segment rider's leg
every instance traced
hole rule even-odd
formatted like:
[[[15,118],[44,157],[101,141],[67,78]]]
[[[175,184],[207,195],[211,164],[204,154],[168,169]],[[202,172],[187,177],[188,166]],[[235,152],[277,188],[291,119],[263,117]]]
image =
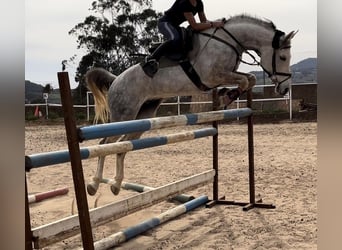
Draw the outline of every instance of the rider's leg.
[[[172,26],[169,22],[159,22],[158,25],[159,31],[163,34],[166,41],[166,42],[162,43],[152,54],[146,58],[145,62],[142,66],[146,74],[150,76],[151,77],[153,77],[156,72],[158,71],[160,58],[167,52],[177,51],[179,48],[181,44],[181,35],[176,27]]]

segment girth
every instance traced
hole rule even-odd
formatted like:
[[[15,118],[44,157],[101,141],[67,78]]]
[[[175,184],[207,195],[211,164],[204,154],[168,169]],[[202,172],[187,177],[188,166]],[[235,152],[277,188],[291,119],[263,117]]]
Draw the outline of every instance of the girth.
[[[189,78],[196,86],[196,87],[202,91],[208,91],[212,89],[208,87],[204,84],[202,82],[199,75],[198,75],[196,71],[193,67],[189,60],[185,59],[187,60],[180,61],[179,63],[183,70]]]

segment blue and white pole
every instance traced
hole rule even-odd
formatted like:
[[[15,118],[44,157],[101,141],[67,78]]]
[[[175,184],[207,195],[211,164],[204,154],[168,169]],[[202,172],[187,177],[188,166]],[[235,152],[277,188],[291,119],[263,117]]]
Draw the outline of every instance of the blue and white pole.
[[[239,109],[234,109],[224,110],[205,112],[193,114],[188,114],[176,116],[160,117],[145,119],[126,121],[101,124],[83,127],[79,128],[78,131],[79,137],[81,141],[99,138],[103,138],[117,135],[121,135],[136,132],[143,132],[158,129],[171,127],[193,125],[205,123],[215,121],[220,121],[230,119],[234,119],[238,117],[246,117],[251,115],[253,111],[249,108],[241,108]]]
[[[217,130],[214,128],[204,128],[196,130],[177,133],[163,136],[159,136],[139,139],[127,141],[122,141],[114,143],[97,145],[88,147],[80,148],[81,160],[85,159],[114,154],[122,153],[132,151],[179,142],[197,139],[217,134]],[[70,161],[70,155],[68,150],[60,150],[51,152],[41,153],[25,156],[25,168],[28,172],[31,168],[35,168],[68,162]]]
[[[118,245],[135,237],[144,232],[153,228],[178,216],[186,213],[208,202],[208,196],[203,195],[190,201],[185,203],[167,211],[157,216],[142,222],[136,225],[114,234],[101,240],[94,243],[94,246],[96,250],[108,249]]]

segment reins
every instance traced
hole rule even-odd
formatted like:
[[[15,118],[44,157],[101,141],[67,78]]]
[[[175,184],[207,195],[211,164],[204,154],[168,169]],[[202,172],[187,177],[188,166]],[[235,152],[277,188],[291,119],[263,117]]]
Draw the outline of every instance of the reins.
[[[289,79],[292,75],[291,73],[278,72],[276,68],[276,50],[281,48],[279,45],[280,41],[280,37],[285,33],[276,29],[272,42],[273,53],[272,58],[272,72],[270,72],[266,69],[261,64],[255,57],[255,56],[248,51],[239,41],[238,39],[225,28],[221,27],[222,28],[216,28],[213,33],[209,34],[208,33],[200,32],[199,34],[209,37],[209,38],[203,47],[198,55],[200,55],[211,39],[213,39],[225,44],[233,49],[237,55],[236,63],[233,71],[235,71],[238,64],[238,62],[253,66],[260,66],[268,75],[270,77],[279,75],[280,76],[288,76],[283,80],[279,84]],[[241,52],[234,46],[230,43],[223,39],[214,35],[218,29],[223,30],[227,35],[231,37],[234,41],[241,49]],[[242,53],[246,53],[248,55],[253,59],[252,63],[246,61],[242,59]],[[289,48],[289,46],[283,48]]]
[[[235,64],[234,71],[235,69],[237,64],[239,61],[245,64],[253,66],[261,66],[261,65],[258,61],[254,56],[254,55],[249,52],[226,28],[222,27],[220,28],[216,28],[213,33],[210,34],[201,32],[199,34],[209,37],[209,38],[206,43],[201,50],[199,54],[200,55],[201,53],[207,45],[210,40],[213,39],[225,44],[233,49],[237,55],[236,65]],[[220,29],[222,30],[232,38],[239,47],[241,47],[241,51],[240,51],[234,46],[230,43],[223,39],[217,36],[215,36],[215,34],[218,29]],[[243,52],[249,55],[253,60],[253,62],[251,63],[246,61],[242,59],[242,54]]]
[[[215,34],[218,29],[219,28],[215,28],[214,32],[211,34],[203,33],[199,32],[199,34],[205,35],[209,37],[209,38],[206,42],[204,46],[202,47],[200,51],[197,55],[193,63],[193,65],[194,67],[197,61],[197,58],[201,55],[203,51],[206,47],[209,42],[214,36]]]

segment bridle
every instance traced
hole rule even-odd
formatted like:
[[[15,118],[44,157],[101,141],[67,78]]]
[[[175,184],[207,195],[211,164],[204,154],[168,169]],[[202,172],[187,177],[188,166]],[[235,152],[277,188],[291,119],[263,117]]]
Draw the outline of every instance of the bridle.
[[[199,33],[199,34],[210,37],[206,44],[206,46],[210,39],[214,39],[223,43],[230,47],[236,52],[237,56],[236,63],[234,68],[234,72],[237,68],[238,62],[241,62],[245,64],[259,66],[266,72],[273,83],[278,83],[278,87],[284,82],[291,78],[292,74],[290,73],[277,71],[276,62],[276,54],[277,50],[282,49],[287,49],[291,47],[291,46],[280,47],[280,39],[285,33],[276,29],[272,42],[273,53],[272,58],[272,72],[268,71],[243,45],[238,41],[236,37],[231,34],[226,28],[222,27],[220,28],[216,28],[212,34],[204,33]],[[229,35],[241,49],[240,51],[234,46],[228,42],[217,36],[214,35],[218,29],[222,29],[225,33]],[[243,52],[249,55],[254,61],[253,63],[245,62],[241,57]],[[278,82],[277,76],[287,76],[282,81]]]
[[[284,35],[285,35],[285,33],[281,31],[277,30],[275,30],[275,34],[272,41],[273,54],[272,57],[272,73],[268,72],[261,64],[261,66],[263,69],[268,75],[273,82],[272,78],[276,78],[275,79],[278,84],[279,87],[280,85],[280,84],[288,80],[293,75],[290,73],[282,72],[278,72],[276,66],[276,50],[279,50],[280,48],[280,37]],[[286,76],[286,78],[279,82],[277,79],[277,76]],[[287,46],[282,46],[281,49],[288,49],[292,47],[289,45]]]

